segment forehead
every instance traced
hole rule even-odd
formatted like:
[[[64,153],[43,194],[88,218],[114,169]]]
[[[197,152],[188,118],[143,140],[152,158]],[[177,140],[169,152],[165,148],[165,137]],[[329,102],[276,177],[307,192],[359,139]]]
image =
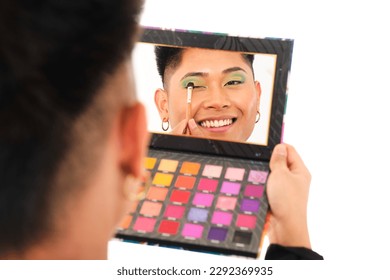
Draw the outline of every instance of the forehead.
[[[218,50],[195,48],[189,48],[184,50],[183,50],[180,63],[176,67],[172,68],[167,71],[168,77],[167,77],[170,81],[172,77],[177,79],[190,72],[202,72],[210,74],[221,74],[224,70],[235,67],[239,67],[245,70],[248,74],[253,72],[250,65],[248,61],[243,58],[242,53],[238,52]]]

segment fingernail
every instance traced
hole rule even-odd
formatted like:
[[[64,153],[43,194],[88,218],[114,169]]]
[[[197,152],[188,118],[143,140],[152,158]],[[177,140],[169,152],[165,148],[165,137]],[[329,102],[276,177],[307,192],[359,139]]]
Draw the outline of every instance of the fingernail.
[[[274,150],[275,153],[281,156],[286,156],[287,154],[287,150],[285,145],[281,144],[280,144],[276,146]]]
[[[190,119],[188,122],[188,126],[189,126],[191,130],[198,128],[197,127],[196,123],[194,119]]]

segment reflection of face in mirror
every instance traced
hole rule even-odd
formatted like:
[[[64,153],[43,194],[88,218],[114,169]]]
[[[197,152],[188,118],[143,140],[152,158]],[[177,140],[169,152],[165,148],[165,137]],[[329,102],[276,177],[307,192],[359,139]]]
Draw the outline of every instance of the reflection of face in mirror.
[[[155,102],[161,118],[166,127],[170,126],[170,132],[174,134],[190,134],[194,136],[233,141],[246,141],[250,136],[261,114],[260,107],[261,88],[259,82],[255,80],[252,63],[255,56],[238,52],[193,48],[184,48],[156,47],[156,57],[158,68],[163,84],[163,89],[157,89],[155,93]],[[187,109],[188,83],[193,83],[190,108]],[[186,117],[186,112],[190,109],[190,122]]]

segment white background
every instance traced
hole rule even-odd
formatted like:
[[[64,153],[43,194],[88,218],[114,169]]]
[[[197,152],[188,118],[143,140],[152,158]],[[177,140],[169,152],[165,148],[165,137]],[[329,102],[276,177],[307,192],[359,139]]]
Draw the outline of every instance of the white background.
[[[304,159],[313,176],[309,201],[309,226],[313,249],[330,261],[343,262],[350,260],[368,261],[373,258],[381,261],[389,250],[389,176],[390,172],[388,160],[390,155],[388,125],[390,62],[389,28],[390,23],[386,1],[261,1],[199,0],[195,1],[147,0],[141,20],[142,25],[169,28],[228,33],[234,35],[257,37],[276,37],[295,39],[284,138],[285,142],[293,144]],[[171,258],[175,259],[175,253],[168,253]],[[142,250],[135,250],[133,254],[138,254]]]

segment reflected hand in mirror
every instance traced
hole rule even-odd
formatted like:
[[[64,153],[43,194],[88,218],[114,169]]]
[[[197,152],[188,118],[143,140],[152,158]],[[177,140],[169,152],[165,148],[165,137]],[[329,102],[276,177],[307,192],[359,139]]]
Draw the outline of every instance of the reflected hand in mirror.
[[[156,46],[155,51],[157,67],[161,78],[163,87],[156,90],[154,100],[160,116],[163,130],[166,130],[173,134],[184,134],[200,137],[232,141],[246,141],[251,135],[260,115],[260,107],[261,87],[259,82],[255,80],[253,65],[254,55],[231,51],[195,48],[181,48]],[[193,82],[193,88],[190,94],[187,86]]]

